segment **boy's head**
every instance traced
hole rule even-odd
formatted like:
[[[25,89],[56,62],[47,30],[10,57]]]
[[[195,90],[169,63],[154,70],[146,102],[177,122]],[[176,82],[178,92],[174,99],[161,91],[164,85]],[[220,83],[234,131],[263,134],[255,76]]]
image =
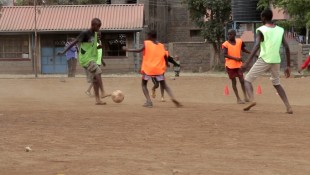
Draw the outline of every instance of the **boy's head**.
[[[273,17],[273,12],[269,9],[265,9],[261,14],[261,19],[264,25],[265,24],[268,22],[271,22]]]
[[[234,29],[230,29],[229,31],[228,29],[228,40],[233,41],[231,40],[235,40],[236,35],[236,31]]]
[[[102,24],[100,19],[96,18],[93,18],[91,22],[91,30],[96,31],[96,32],[100,30]]]
[[[178,55],[174,55],[176,56],[174,57],[176,61],[179,61],[179,56]]]
[[[157,39],[157,35],[156,31],[152,30],[147,33],[147,38],[150,40],[156,40]]]

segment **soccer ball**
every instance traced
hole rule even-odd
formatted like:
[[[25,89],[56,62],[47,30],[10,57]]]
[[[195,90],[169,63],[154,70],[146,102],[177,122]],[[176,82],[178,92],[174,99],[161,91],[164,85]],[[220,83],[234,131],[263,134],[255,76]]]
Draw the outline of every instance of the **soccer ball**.
[[[114,91],[111,95],[112,100],[116,103],[121,103],[124,99],[124,95],[122,91],[121,90],[118,90]]]

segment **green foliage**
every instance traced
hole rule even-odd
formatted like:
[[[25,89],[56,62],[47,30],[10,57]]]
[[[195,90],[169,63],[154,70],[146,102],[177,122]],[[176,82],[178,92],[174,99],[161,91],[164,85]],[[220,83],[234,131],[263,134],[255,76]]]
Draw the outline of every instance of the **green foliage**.
[[[288,12],[288,14],[293,18],[286,24],[290,24],[292,26],[293,26],[298,29],[305,27],[306,27],[310,28],[310,0],[264,0],[260,0],[258,4],[258,8],[261,9],[269,8],[271,4],[275,6],[283,9]]]
[[[212,44],[214,49],[217,56],[214,61],[214,65],[217,66],[220,62],[220,48],[221,44],[224,40],[224,33],[225,35],[224,28],[226,23],[230,21],[231,11],[231,0],[184,0],[184,3],[187,5],[190,12],[191,19],[196,23],[196,25],[202,29],[202,34],[205,39]]]

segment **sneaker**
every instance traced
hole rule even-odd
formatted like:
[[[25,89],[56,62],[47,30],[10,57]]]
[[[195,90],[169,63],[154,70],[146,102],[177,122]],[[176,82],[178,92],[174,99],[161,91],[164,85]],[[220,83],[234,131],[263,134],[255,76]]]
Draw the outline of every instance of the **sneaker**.
[[[146,102],[143,106],[143,107],[152,108],[153,107],[153,103],[151,102]]]

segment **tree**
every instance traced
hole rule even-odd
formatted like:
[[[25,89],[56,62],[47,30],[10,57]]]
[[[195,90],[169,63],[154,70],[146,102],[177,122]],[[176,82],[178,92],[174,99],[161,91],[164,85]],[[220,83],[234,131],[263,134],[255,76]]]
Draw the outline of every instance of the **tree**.
[[[310,0],[271,0],[273,1],[267,0],[260,0],[258,4],[258,8],[262,9],[269,8],[271,4],[272,5],[283,9],[288,12],[288,13],[291,17],[292,18],[288,21],[283,21],[282,24],[285,25],[290,25],[288,26],[293,27],[296,29],[305,28],[305,27],[309,29],[310,27]]]
[[[213,68],[219,68],[220,64],[220,58],[221,44],[225,38],[225,27],[226,23],[230,21],[231,11],[231,0],[183,0],[187,5],[190,12],[191,19],[201,28],[203,37],[212,44],[215,54],[213,60]]]

